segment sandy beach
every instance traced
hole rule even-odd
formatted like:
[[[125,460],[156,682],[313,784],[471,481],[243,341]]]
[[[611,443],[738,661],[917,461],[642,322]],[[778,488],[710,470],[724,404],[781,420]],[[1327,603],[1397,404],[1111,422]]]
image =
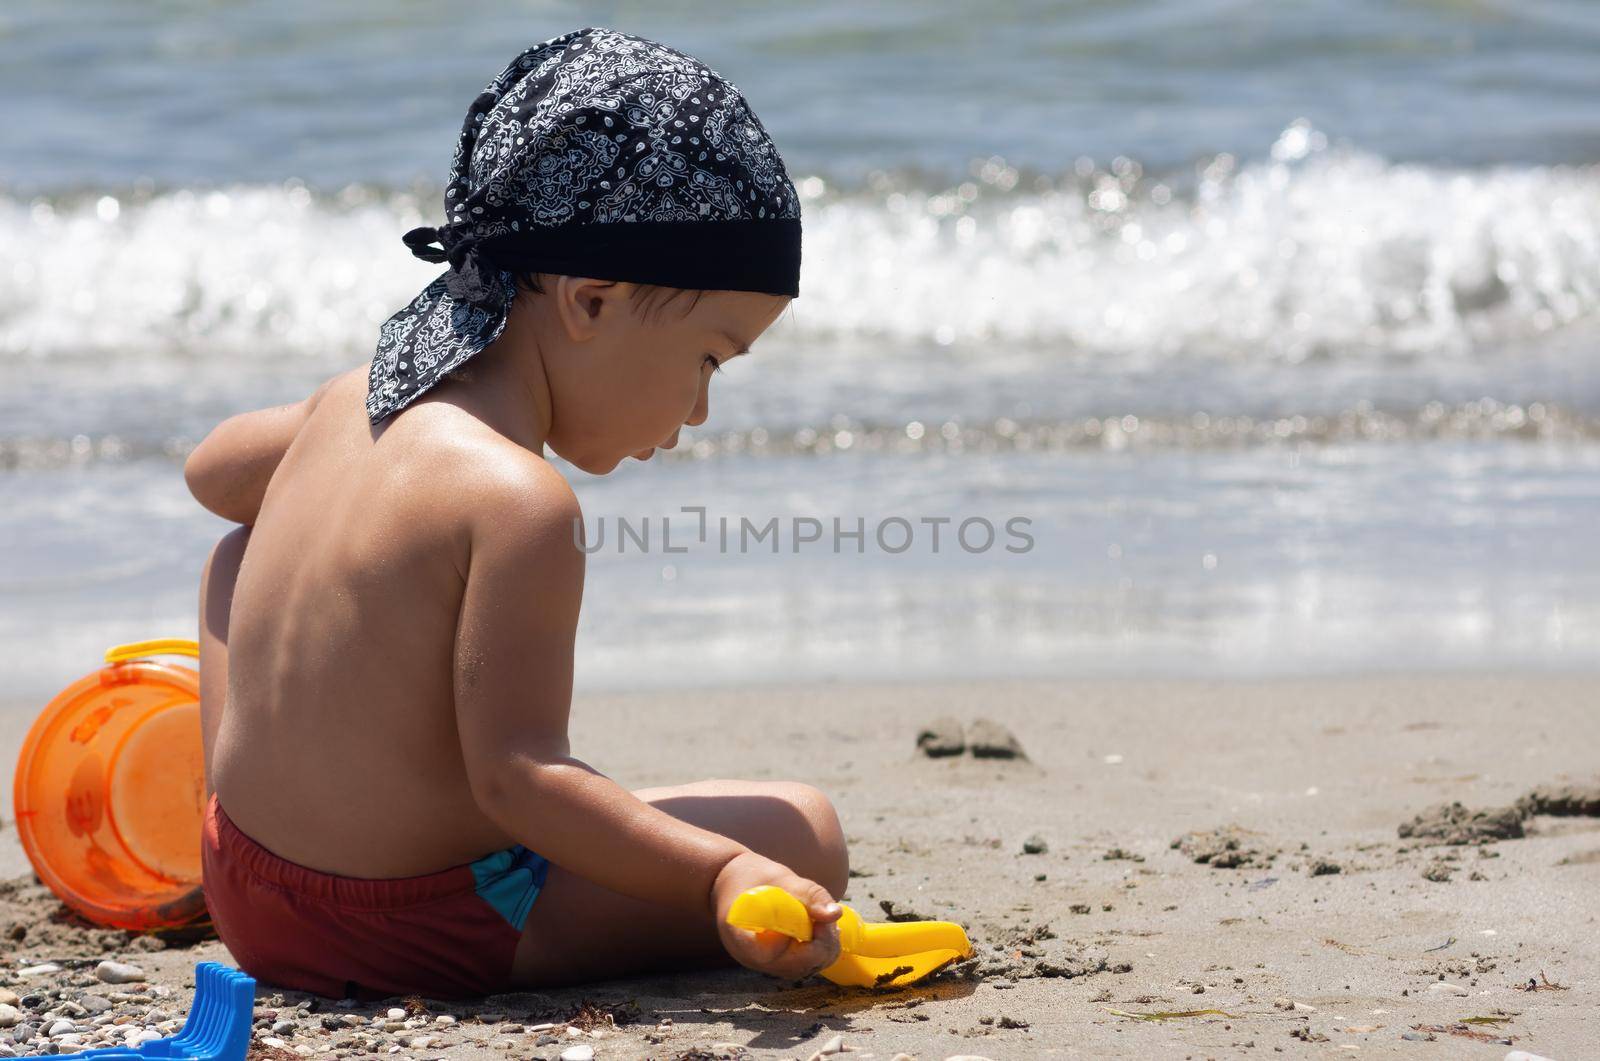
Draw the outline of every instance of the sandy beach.
[[[1600,981],[1600,817],[1507,814],[1520,838],[1461,845],[1398,836],[1397,828],[1431,806],[1457,800],[1470,809],[1508,807],[1537,787],[1594,784],[1600,756],[1599,680],[1586,676],[1455,675],[1255,681],[1006,682],[785,687],[582,697],[574,710],[574,750],[634,788],[710,776],[806,779],[834,796],[852,844],[851,904],[873,921],[890,909],[965,923],[979,955],[916,988],[875,992],[781,983],[744,971],[657,977],[468,1004],[404,1001],[352,1006],[259,986],[255,1056],[546,1057],[587,1044],[598,1058],[810,1057],[834,1044],[852,1058],[929,1058],[1333,1056],[1502,1057],[1515,1048],[1554,1059],[1594,1057],[1596,986]],[[6,804],[0,867],[13,882],[0,899],[4,984],[21,1019],[0,1040],[18,1053],[62,1049],[60,1021],[160,1027],[186,1013],[195,961],[230,958],[218,942],[168,946],[75,927],[29,882]],[[994,720],[1014,733],[1025,758],[926,757],[916,750],[917,732],[937,717]],[[147,981],[113,987],[94,978],[95,962],[108,956],[139,966]],[[4,753],[10,762],[22,727],[7,724]],[[63,969],[24,976],[18,970],[47,961]],[[1545,801],[1533,810],[1584,810]]]

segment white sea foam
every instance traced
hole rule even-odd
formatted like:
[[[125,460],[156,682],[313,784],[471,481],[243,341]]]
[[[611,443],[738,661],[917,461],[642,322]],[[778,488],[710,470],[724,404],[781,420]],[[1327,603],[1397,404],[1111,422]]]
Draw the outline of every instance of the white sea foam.
[[[998,342],[1052,356],[1078,353],[1144,359],[1188,355],[1283,361],[1378,354],[1452,358],[1600,316],[1600,166],[1460,170],[1392,164],[1367,154],[1323,149],[1315,132],[1298,125],[1286,130],[1268,160],[1239,167],[1220,155],[1183,189],[1155,181],[1129,162],[1048,185],[1022,178],[998,160],[982,167],[971,182],[938,192],[882,183],[841,194],[807,178],[803,289],[786,335],[799,341],[852,337],[960,347]],[[358,188],[321,196],[294,183],[143,194],[123,192],[28,200],[0,196],[0,244],[8,248],[0,292],[0,360],[118,357],[262,357],[280,351],[308,359],[346,362],[368,351],[380,323],[437,272],[404,251],[399,233],[436,219],[434,198]]]

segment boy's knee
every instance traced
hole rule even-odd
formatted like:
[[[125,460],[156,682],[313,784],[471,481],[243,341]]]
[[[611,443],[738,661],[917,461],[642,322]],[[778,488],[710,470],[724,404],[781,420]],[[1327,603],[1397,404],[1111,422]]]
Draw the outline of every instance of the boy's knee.
[[[238,569],[242,561],[252,530],[251,526],[238,526],[223,536],[213,548],[204,568],[202,579],[208,581],[215,577],[236,578]]]
[[[808,824],[814,848],[812,864],[804,868],[794,867],[825,888],[836,898],[843,895],[848,883],[848,851],[839,816],[830,799],[816,787],[800,782],[783,783],[784,797],[803,817]]]
[[[213,637],[226,644],[232,595],[251,532],[250,526],[239,526],[222,537],[213,548],[204,565],[201,576],[200,601],[202,624]]]

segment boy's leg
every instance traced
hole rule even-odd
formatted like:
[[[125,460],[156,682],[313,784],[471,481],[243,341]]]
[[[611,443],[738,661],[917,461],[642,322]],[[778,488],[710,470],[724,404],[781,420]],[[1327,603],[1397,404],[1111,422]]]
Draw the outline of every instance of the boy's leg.
[[[213,549],[202,572],[199,600],[198,638],[200,655],[198,660],[203,758],[206,773],[205,793],[208,800],[212,792],[211,771],[214,744],[224,708],[227,690],[227,648],[230,612],[235,586],[252,528],[240,526],[223,537]]]
[[[691,915],[615,893],[552,864],[543,888],[533,905],[516,954],[514,974],[518,986],[532,987],[579,983],[659,970],[698,968],[732,963],[722,947],[710,914]],[[732,838],[826,888],[836,899],[843,895],[848,879],[848,857],[837,815],[827,797],[810,786],[798,783],[714,780],[687,785],[640,790],[634,794],[681,819]]]

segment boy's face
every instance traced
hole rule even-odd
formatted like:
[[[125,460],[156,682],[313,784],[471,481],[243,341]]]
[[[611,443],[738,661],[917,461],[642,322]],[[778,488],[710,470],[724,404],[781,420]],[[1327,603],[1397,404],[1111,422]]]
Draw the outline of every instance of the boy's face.
[[[575,291],[560,283],[553,294],[568,302],[560,307],[572,344],[564,344],[560,357],[545,359],[552,395],[552,422],[547,443],[562,458],[592,474],[606,474],[628,456],[647,461],[656,448],[674,448],[682,425],[701,425],[709,416],[711,380],[718,367],[741,355],[773,324],[791,300],[786,297],[749,292],[707,291],[697,300],[689,292],[644,308],[633,298],[633,284],[586,282]]]

